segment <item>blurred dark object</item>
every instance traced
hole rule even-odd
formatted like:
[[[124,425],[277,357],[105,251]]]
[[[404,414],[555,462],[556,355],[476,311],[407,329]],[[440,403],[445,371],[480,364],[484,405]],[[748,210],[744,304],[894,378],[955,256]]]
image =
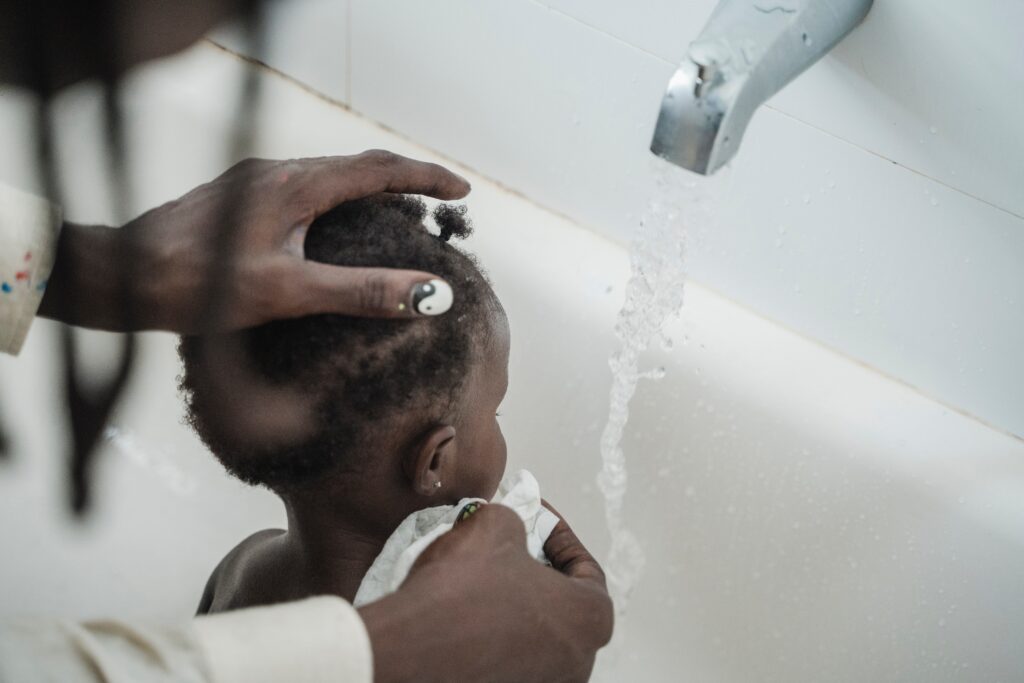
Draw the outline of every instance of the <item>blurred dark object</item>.
[[[0,461],[10,459],[10,450],[11,446],[4,426],[2,409],[0,412]]]
[[[96,2],[40,2],[36,0],[0,0],[0,79],[26,86],[40,94],[36,119],[36,150],[41,184],[47,197],[61,204],[63,193],[58,179],[54,146],[53,95],[61,86],[86,78],[99,78],[103,91],[103,133],[109,153],[109,183],[115,215],[126,219],[129,203],[124,128],[119,95],[119,78],[127,68],[140,61],[179,50],[193,42],[232,11],[241,9],[253,55],[262,55],[262,23],[259,2],[158,2],[154,0],[103,0]],[[64,393],[71,429],[68,478],[70,507],[76,517],[82,517],[91,507],[91,474],[105,426],[129,380],[136,355],[136,338],[130,333],[123,336],[122,347],[110,374],[86,387],[81,380],[75,330],[65,325],[59,337]],[[230,218],[239,210],[241,187],[225,205],[224,229],[218,237],[218,277],[209,296],[207,316],[209,328],[229,303],[223,282],[231,271],[231,255],[234,244]],[[236,135],[230,149],[236,157],[249,148],[258,98],[258,78],[250,72],[239,102]],[[124,329],[135,329],[133,292],[134,270],[133,245],[127,234],[121,236],[120,258],[114,265],[123,291],[118,307],[124,317]],[[60,305],[75,308],[75,294],[72,290]],[[62,262],[65,273],[75,267],[73,258]],[[66,278],[75,282],[73,271]]]
[[[138,63],[177,52],[196,42],[213,27],[252,3],[236,0],[0,0],[0,81],[29,88],[41,94],[50,94],[67,85],[92,78],[116,78]]]
[[[64,325],[60,338],[64,394],[71,427],[71,451],[69,455],[69,499],[72,512],[79,517],[85,514],[91,502],[90,474],[95,453],[107,421],[129,378],[135,356],[136,340],[132,334],[125,335],[111,376],[99,380],[88,391],[82,386],[74,330]],[[123,120],[119,100],[118,76],[122,71],[114,1],[84,3],[91,11],[79,7],[70,18],[77,20],[76,29],[68,28],[69,49],[79,52],[86,68],[101,79],[103,99],[103,135],[109,154],[108,178],[115,215],[123,217],[129,204]],[[36,124],[38,168],[46,196],[59,203],[63,196],[56,168],[53,122],[54,51],[60,49],[52,43],[54,6],[37,2],[33,8],[21,7],[21,18],[30,21],[25,32],[33,39],[27,53],[28,72],[37,91],[41,93]],[[122,263],[110,264],[118,270],[122,293],[119,304],[129,330],[133,312],[130,284],[133,277],[131,245],[126,243]],[[73,259],[65,259],[62,266],[73,282],[75,264]],[[74,309],[76,292],[70,291],[63,305]]]

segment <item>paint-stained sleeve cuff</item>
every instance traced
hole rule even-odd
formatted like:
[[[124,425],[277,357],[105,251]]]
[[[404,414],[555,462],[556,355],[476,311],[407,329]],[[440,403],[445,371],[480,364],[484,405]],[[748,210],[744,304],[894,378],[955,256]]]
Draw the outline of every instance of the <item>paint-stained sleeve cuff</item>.
[[[15,354],[19,352],[42,300],[48,279],[52,271],[63,214],[59,207],[45,200],[0,183],[0,352]]]
[[[371,643],[358,611],[338,597],[322,596],[297,602],[241,610],[197,618],[194,622],[196,638],[212,680],[218,683],[255,683],[289,681],[344,683],[372,683],[373,673]]]

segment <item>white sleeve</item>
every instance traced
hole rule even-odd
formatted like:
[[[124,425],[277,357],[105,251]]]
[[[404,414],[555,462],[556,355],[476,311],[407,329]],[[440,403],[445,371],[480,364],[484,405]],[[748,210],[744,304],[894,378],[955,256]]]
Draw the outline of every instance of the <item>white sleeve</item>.
[[[4,184],[0,182],[0,352],[16,353],[20,350],[41,302],[53,266],[61,220],[60,208],[44,200]]]
[[[156,683],[257,683],[286,681],[300,683],[372,683],[372,654],[369,638],[359,615],[348,603],[336,597],[317,597],[302,601],[201,617],[177,628],[155,627],[118,621],[72,622],[42,619],[24,620],[7,625],[0,632],[0,681],[7,683],[39,682],[84,683],[126,683],[140,681]]]
[[[62,218],[60,208],[43,199],[20,191],[0,183],[0,352],[18,354],[38,309],[53,266]]]
[[[339,597],[322,596],[297,602],[216,614],[195,619],[195,633],[213,682],[222,683],[277,683],[281,681],[300,683],[373,683],[373,661],[370,640],[357,610]]]

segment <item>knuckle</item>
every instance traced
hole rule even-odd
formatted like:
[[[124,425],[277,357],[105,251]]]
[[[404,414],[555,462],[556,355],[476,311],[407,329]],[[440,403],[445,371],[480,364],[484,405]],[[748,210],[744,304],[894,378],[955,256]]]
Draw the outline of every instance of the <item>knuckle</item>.
[[[360,308],[369,311],[378,311],[386,309],[390,290],[388,279],[384,275],[377,273],[371,273],[364,278],[357,291],[357,301]]]
[[[377,168],[389,168],[395,165],[399,159],[398,155],[387,150],[379,149],[372,149],[366,151],[359,155],[362,162],[369,166]]]
[[[273,287],[247,286],[243,288],[255,298],[254,304],[257,309],[263,311],[268,318],[284,318],[291,317],[300,311],[303,304],[307,289],[296,275],[293,268],[284,260],[272,259],[261,263],[253,272],[247,273],[246,281],[250,283],[269,282],[275,283]]]
[[[525,540],[525,527],[518,515],[508,507],[501,505],[487,505],[474,516],[481,516],[492,528],[495,534],[502,537],[517,539],[522,536]]]
[[[267,161],[263,159],[254,157],[248,157],[236,163],[231,170],[239,172],[252,172],[262,167]]]

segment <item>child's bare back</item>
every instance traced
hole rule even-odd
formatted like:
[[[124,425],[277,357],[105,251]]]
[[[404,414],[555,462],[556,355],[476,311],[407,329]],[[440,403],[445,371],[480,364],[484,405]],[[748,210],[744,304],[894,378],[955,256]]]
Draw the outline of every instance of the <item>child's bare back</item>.
[[[213,571],[205,588],[196,614],[206,614],[226,611],[248,606],[266,605],[306,597],[309,593],[302,594],[301,588],[287,578],[287,564],[283,556],[280,541],[286,531],[278,529],[269,529],[253,534],[240,543],[226,555]]]

